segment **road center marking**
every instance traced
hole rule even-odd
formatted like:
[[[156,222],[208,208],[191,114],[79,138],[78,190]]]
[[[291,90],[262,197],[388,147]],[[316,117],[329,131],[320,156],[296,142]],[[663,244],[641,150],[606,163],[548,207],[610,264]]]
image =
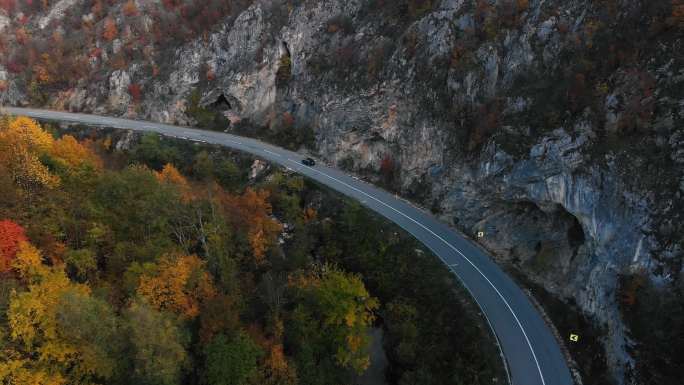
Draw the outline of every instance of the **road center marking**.
[[[263,149],[263,151],[269,154],[279,157],[280,157],[282,156],[278,153],[272,151],[266,150],[268,149]]]

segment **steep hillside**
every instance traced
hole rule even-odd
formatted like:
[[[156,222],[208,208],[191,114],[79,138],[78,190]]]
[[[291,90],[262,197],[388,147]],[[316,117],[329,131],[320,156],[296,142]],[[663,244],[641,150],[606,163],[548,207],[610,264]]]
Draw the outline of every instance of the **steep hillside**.
[[[684,4],[681,0],[354,0],[221,2],[223,9],[188,1],[116,1],[62,0],[43,9],[27,10],[14,7],[0,21],[5,36],[0,44],[3,54],[0,70],[0,102],[104,113],[200,126],[260,136],[293,148],[306,148],[332,163],[366,177],[425,206],[468,235],[484,231],[481,243],[534,291],[565,338],[564,312],[579,312],[597,330],[611,378],[619,383],[677,384],[682,366],[682,297],[682,226],[684,182],[684,59],[682,43]],[[585,383],[604,381],[580,361],[600,361],[572,344],[568,346],[582,369]],[[568,307],[558,309],[550,303],[559,300]]]

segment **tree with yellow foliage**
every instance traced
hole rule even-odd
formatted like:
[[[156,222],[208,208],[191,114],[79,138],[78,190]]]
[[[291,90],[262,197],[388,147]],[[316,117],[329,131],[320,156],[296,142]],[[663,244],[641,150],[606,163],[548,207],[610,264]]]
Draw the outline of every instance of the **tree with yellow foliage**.
[[[137,293],[149,301],[152,306],[159,310],[166,310],[177,314],[186,319],[192,319],[198,316],[202,302],[216,296],[216,290],[213,284],[210,274],[206,271],[205,262],[194,255],[185,256],[165,256],[160,259],[154,274],[144,274],[140,279]]]
[[[18,274],[21,279],[28,284],[38,283],[42,277],[48,275],[49,268],[42,263],[42,258],[41,254],[34,246],[27,242],[19,242],[15,258],[12,263],[12,267]]]
[[[373,313],[378,307],[378,300],[370,296],[359,276],[345,273],[333,265],[318,265],[310,271],[297,273],[291,276],[289,284],[297,304],[291,316],[289,324],[293,340],[297,341],[298,349],[296,356],[299,364],[300,376],[305,383],[339,383],[340,379],[327,377],[333,375],[322,369],[328,364],[325,360],[333,359],[333,364],[339,367],[353,370],[358,373],[363,373],[368,367],[370,363],[368,352],[370,341],[368,330],[375,318]]]
[[[60,184],[59,178],[51,174],[45,165],[41,163],[38,157],[34,154],[30,152],[25,148],[19,147],[11,150],[11,154],[12,160],[7,167],[16,183],[26,191],[29,192],[33,191],[35,187],[40,187],[53,188]]]
[[[4,142],[14,143],[27,147],[31,152],[35,152],[39,154],[47,153],[52,147],[54,140],[50,134],[44,131],[36,121],[29,117],[19,117],[11,118],[0,125],[0,139]]]
[[[51,174],[47,167],[41,163],[40,156],[47,154],[52,148],[54,141],[51,135],[44,131],[36,121],[25,117],[18,117],[0,122],[0,164],[8,171],[15,182],[26,191],[30,192],[36,187],[56,187],[59,183],[59,178]]]
[[[13,267],[27,286],[27,291],[12,294],[8,314],[9,335],[14,343],[4,349],[0,363],[0,382],[14,384],[44,384],[49,385],[90,383],[96,378],[108,378],[113,375],[116,365],[116,355],[110,348],[116,346],[114,313],[106,302],[92,298],[88,286],[69,281],[61,267],[44,265],[39,251],[27,242],[21,242]]]
[[[59,373],[52,373],[44,368],[31,366],[29,360],[18,358],[15,352],[5,352],[7,355],[4,360],[0,360],[0,382],[15,385],[64,385],[69,382]]]

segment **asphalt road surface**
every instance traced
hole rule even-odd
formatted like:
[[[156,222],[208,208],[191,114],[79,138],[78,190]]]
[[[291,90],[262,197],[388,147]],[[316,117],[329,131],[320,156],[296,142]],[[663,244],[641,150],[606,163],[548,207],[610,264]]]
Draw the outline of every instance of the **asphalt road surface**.
[[[488,255],[470,241],[429,214],[393,195],[335,169],[319,164],[311,168],[301,163],[302,155],[256,140],[224,133],[200,130],[178,126],[84,114],[77,114],[45,110],[5,107],[0,113],[23,115],[46,120],[72,122],[90,125],[159,133],[166,136],[226,146],[290,168],[356,200],[397,224],[410,233],[436,254],[461,281],[475,299],[490,325],[498,341],[506,362],[511,382],[515,385],[573,385],[570,372],[556,340],[536,309],[524,293],[491,259]]]

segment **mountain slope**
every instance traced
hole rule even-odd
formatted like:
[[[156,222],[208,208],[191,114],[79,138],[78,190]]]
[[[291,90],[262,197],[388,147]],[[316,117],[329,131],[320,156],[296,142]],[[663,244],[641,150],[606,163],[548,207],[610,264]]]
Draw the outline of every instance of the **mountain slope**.
[[[600,339],[611,378],[620,383],[677,383],[670,370],[683,364],[656,347],[664,341],[675,341],[683,321],[667,298],[679,289],[682,273],[682,194],[684,190],[684,114],[682,38],[684,6],[681,1],[573,0],[468,1],[464,0],[355,0],[234,2],[219,16],[202,19],[202,10],[183,9],[194,2],[134,1],[137,13],[126,12],[127,3],[116,3],[96,18],[93,1],[62,1],[50,9],[38,10],[21,25],[33,32],[50,12],[66,43],[71,32],[68,17],[94,20],[86,47],[63,46],[83,55],[89,66],[86,71],[66,72],[65,79],[41,83],[41,73],[53,73],[37,54],[20,61],[22,33],[16,11],[7,26],[16,32],[2,44],[7,52],[0,73],[3,89],[0,102],[96,112],[223,129],[264,137],[294,148],[308,146],[329,161],[371,179],[439,213],[443,219],[471,236],[484,231],[481,243],[533,288],[540,287],[585,316],[606,335]],[[664,320],[661,335],[653,337],[644,325],[649,316]],[[588,384],[601,371],[579,362]],[[569,344],[577,361],[600,361]],[[46,30],[32,35],[34,41],[60,41]],[[649,298],[662,298],[663,303],[649,306]],[[565,325],[557,324],[562,335],[569,331]],[[75,54],[49,57],[79,58]]]

